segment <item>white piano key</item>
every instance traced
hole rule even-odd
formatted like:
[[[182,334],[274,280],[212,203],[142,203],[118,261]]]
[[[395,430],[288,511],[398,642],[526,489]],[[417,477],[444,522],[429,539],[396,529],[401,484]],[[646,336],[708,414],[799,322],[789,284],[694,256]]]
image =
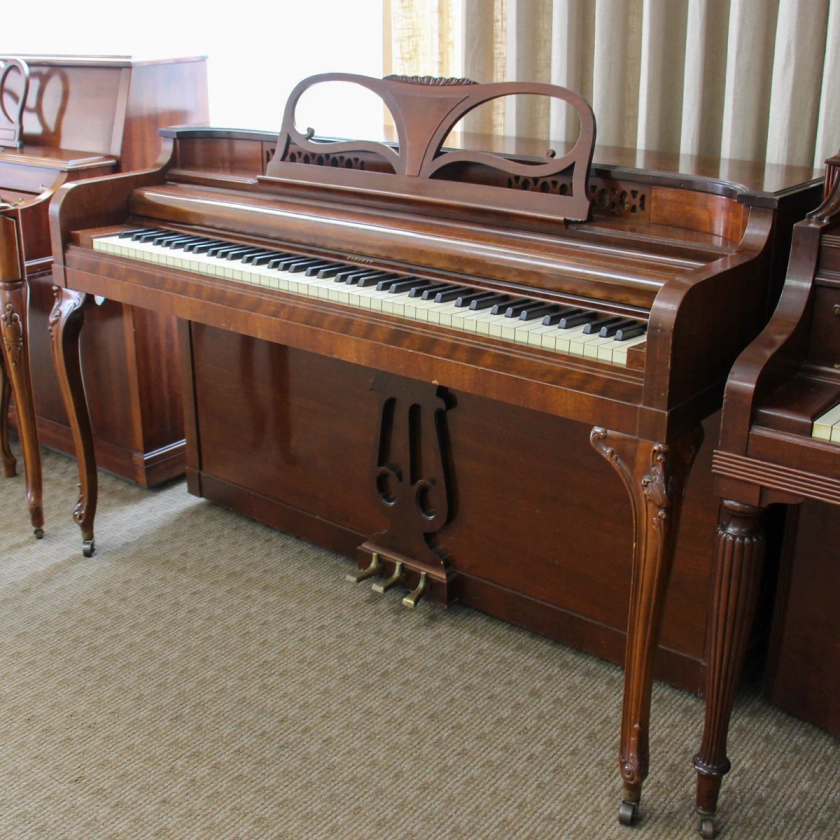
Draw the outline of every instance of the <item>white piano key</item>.
[[[838,404],[815,420],[812,429],[812,437],[831,442],[834,428],[840,421],[840,404]]]
[[[646,334],[629,340],[621,342],[617,342],[618,346],[614,349],[612,358],[613,364],[627,366],[627,353],[630,348],[645,343],[647,337]]]

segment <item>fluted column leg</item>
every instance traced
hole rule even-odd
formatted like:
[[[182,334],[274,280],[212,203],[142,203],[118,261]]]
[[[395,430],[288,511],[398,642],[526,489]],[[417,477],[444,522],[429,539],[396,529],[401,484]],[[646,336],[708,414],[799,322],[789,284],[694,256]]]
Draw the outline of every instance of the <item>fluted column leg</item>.
[[[3,463],[4,473],[7,478],[16,476],[16,460],[11,450],[9,442],[9,428],[8,417],[11,393],[11,383],[6,373],[4,353],[0,352],[0,457]]]
[[[714,837],[715,829],[713,821],[723,776],[730,770],[730,764],[726,752],[729,723],[747,648],[758,599],[764,558],[765,539],[759,522],[760,508],[725,499],[721,505],[720,517],[717,531],[715,584],[712,603],[710,653],[706,685],[706,714],[702,745],[693,762],[698,774],[696,804],[701,817],[701,830],[704,837]]]
[[[624,792],[618,820],[628,826],[636,819],[643,783],[649,772],[649,724],[654,662],[660,635],[683,494],[692,462],[702,439],[702,429],[699,428],[671,446],[597,428],[591,432],[591,443],[615,468],[628,490],[634,517],[634,538],[630,604],[625,659],[625,679],[619,760]]]
[[[79,499],[72,515],[82,531],[84,556],[91,557],[94,551],[94,522],[98,492],[98,485],[91,422],[82,377],[79,344],[80,333],[84,323],[84,308],[93,301],[87,294],[56,286],[54,290],[56,301],[49,319],[52,351],[55,368],[72,433],[79,469]]]
[[[41,459],[29,362],[27,331],[27,288],[24,280],[20,279],[10,282],[0,282],[0,327],[6,375],[14,394],[26,481],[26,500],[35,537],[42,538],[44,521]],[[4,440],[4,467],[8,475],[8,464],[5,453],[8,443]],[[4,439],[8,431],[4,431]]]

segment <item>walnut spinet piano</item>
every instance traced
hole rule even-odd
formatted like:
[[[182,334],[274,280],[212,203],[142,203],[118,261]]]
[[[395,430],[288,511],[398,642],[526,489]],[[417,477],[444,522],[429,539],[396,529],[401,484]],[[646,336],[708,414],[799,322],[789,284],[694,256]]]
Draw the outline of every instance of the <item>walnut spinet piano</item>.
[[[9,383],[15,395],[15,415],[26,467],[27,499],[36,536],[42,533],[40,458],[37,441],[69,453],[74,447],[54,375],[46,323],[52,304],[48,204],[55,191],[66,182],[152,166],[161,148],[157,129],[172,122],[203,123],[207,121],[206,62],[204,58],[141,61],[123,57],[28,56],[17,58],[0,56],[0,204],[4,228],[2,244],[6,274],[0,276],[0,294],[6,335],[0,429],[4,446],[8,439]],[[145,484],[152,484],[184,472],[184,440],[177,368],[174,321],[111,303],[98,313],[97,323],[86,337],[85,368],[95,419],[96,445],[104,467]],[[6,444],[4,466],[6,476],[15,474],[15,462]],[[166,380],[175,380],[168,392]]]
[[[711,652],[706,694],[706,720],[702,746],[694,762],[697,772],[697,803],[703,837],[715,837],[715,816],[722,777],[731,769],[726,750],[729,721],[757,601],[763,566],[765,541],[759,518],[762,509],[773,503],[799,504],[807,499],[840,505],[840,439],[837,435],[840,399],[840,180],[839,156],[827,160],[824,202],[795,226],[789,266],[783,292],[774,314],[762,333],[738,358],[727,380],[719,446],[713,459],[717,495],[722,499],[717,537],[717,557],[711,633]]]
[[[458,517],[458,456],[450,451],[447,416],[459,399],[486,398],[502,410],[512,406],[588,425],[592,445],[618,474],[633,513],[634,537],[620,760],[624,789],[620,820],[633,822],[648,768],[648,730],[652,674],[684,485],[700,438],[699,422],[717,409],[730,363],[760,329],[765,317],[773,250],[785,241],[779,197],[713,178],[634,172],[647,188],[644,200],[617,181],[595,184],[593,192],[624,214],[589,222],[588,175],[595,129],[591,108],[578,96],[559,87],[535,84],[475,85],[464,80],[374,79],[337,74],[306,79],[291,94],[277,146],[257,143],[258,158],[269,163],[257,178],[219,163],[216,156],[254,140],[248,133],[168,129],[169,157],[157,170],[63,188],[51,208],[56,303],[50,319],[54,355],[78,448],[81,494],[74,515],[81,528],[85,555],[92,554],[97,487],[89,420],[80,378],[78,344],[86,312],[97,296],[174,315],[195,326],[208,326],[267,341],[343,366],[329,388],[342,389],[344,375],[359,380],[375,407],[364,445],[372,454],[369,482],[388,519],[387,528],[367,534],[354,580],[378,576],[380,588],[407,585],[409,606],[425,595],[446,603],[458,597],[460,582],[446,556],[447,525]],[[567,156],[525,160],[442,147],[461,115],[489,99],[508,94],[534,94],[559,98],[576,108],[582,135]],[[381,95],[397,125],[398,146],[363,141],[321,142],[295,128],[295,106],[304,90],[330,80],[357,83]],[[580,504],[607,518],[596,492]],[[346,420],[339,411],[333,417],[334,436],[340,439]],[[556,481],[576,480],[557,464]],[[182,347],[189,353],[189,332],[182,332]]]

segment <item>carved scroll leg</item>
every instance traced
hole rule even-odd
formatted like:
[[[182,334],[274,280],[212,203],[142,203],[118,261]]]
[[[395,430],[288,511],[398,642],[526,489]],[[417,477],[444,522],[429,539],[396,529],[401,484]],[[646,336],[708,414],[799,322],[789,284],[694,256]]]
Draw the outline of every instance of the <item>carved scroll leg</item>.
[[[634,541],[630,604],[625,661],[625,680],[619,761],[624,791],[618,818],[622,824],[631,825],[637,817],[643,783],[648,774],[649,758],[649,724],[654,660],[659,640],[682,498],[690,467],[702,438],[700,429],[671,446],[646,441],[595,427],[590,435],[593,446],[606,457],[621,477],[629,493],[634,519]]]
[[[27,333],[27,308],[26,301],[27,289],[23,281],[12,283],[0,283],[0,327],[3,337],[3,351],[6,371],[15,399],[18,422],[18,433],[20,438],[26,479],[26,499],[34,532],[37,538],[42,538],[44,522],[41,461],[30,372]]]
[[[11,383],[6,373],[4,353],[0,352],[0,455],[2,459],[5,477],[12,477],[16,476],[16,460],[9,443],[9,431],[8,416],[11,393]]]
[[[712,606],[710,659],[707,676],[705,725],[701,749],[693,761],[698,774],[696,805],[701,818],[701,832],[704,837],[715,837],[714,817],[723,776],[730,770],[726,747],[729,723],[757,604],[764,558],[764,537],[759,521],[760,508],[726,500],[722,502],[718,529],[715,583]]]
[[[79,347],[79,336],[84,323],[84,308],[94,300],[85,294],[59,287],[54,287],[56,301],[49,320],[54,364],[72,433],[78,462],[80,481],[80,496],[72,516],[82,530],[84,556],[91,557],[94,550],[94,525],[98,488],[92,430],[82,377]]]

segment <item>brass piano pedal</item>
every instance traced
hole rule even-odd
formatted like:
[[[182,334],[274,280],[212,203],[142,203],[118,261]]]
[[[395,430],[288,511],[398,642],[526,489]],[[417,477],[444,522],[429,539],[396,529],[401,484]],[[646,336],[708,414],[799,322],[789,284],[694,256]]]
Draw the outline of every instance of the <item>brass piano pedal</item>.
[[[379,553],[373,552],[371,556],[371,561],[369,566],[365,569],[359,569],[354,572],[347,574],[345,577],[346,582],[359,583],[371,577],[377,576],[379,572],[380,566]]]
[[[402,599],[402,604],[407,607],[412,609],[416,608],[417,603],[426,591],[427,587],[428,576],[426,572],[421,572],[418,585],[414,590]]]
[[[395,564],[394,572],[390,578],[377,582],[372,585],[372,590],[380,594],[384,593],[389,589],[401,582],[403,574],[403,563],[398,560]]]

